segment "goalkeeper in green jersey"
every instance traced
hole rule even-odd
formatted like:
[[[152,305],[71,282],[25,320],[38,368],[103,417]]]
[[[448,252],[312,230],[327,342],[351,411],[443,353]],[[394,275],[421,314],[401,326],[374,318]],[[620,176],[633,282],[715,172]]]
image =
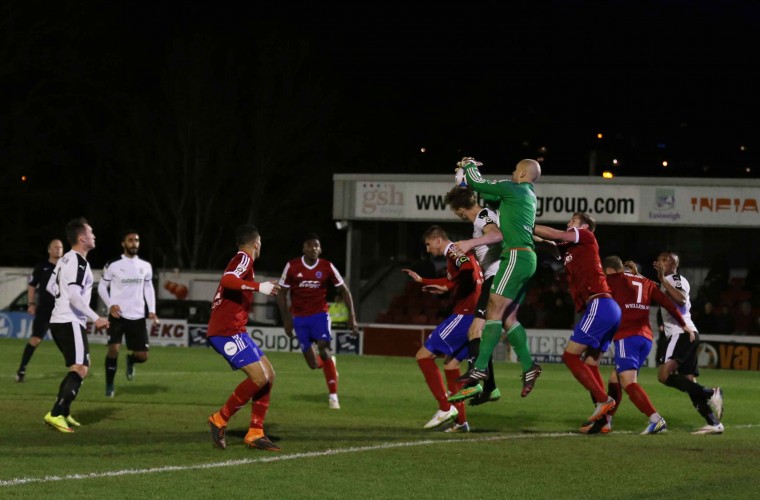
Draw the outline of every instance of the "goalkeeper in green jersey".
[[[517,164],[510,180],[488,181],[483,179],[478,169],[481,164],[473,158],[465,157],[458,164],[457,181],[467,183],[475,192],[491,197],[498,197],[500,230],[503,236],[503,244],[499,269],[493,280],[486,312],[486,321],[480,342],[479,354],[475,363],[459,380],[466,385],[448,399],[453,402],[475,397],[483,391],[480,382],[488,378],[488,362],[502,334],[502,326],[507,332],[507,337],[522,366],[522,398],[530,393],[541,371],[541,367],[533,361],[528,344],[525,330],[517,319],[518,309],[526,294],[528,282],[536,271],[537,261],[533,233],[535,222],[537,201],[533,186],[542,173],[538,162],[528,159],[522,160]]]

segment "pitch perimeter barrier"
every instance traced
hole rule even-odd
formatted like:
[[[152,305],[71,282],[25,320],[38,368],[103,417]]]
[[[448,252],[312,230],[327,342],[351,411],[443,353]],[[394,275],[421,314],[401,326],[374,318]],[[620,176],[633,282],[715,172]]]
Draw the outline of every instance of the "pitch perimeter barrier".
[[[370,323],[362,324],[358,336],[346,328],[333,328],[333,352],[341,354],[396,356],[413,357],[435,327],[430,325],[403,325]],[[705,334],[700,336],[699,367],[706,368],[760,371],[760,336],[723,335]],[[206,325],[190,324],[185,320],[162,319],[159,325],[152,325],[148,319],[150,344],[156,346],[193,347],[206,345]],[[534,360],[540,363],[562,363],[561,357],[570,334],[570,330],[529,329],[527,333],[530,347]],[[248,326],[247,330],[255,342],[266,352],[300,352],[300,344],[296,338],[288,338],[282,327]],[[0,338],[27,338],[31,336],[33,316],[23,312],[0,312]],[[507,361],[516,362],[516,357],[503,340],[494,352],[494,361]],[[96,331],[92,325],[88,325],[88,341],[94,344],[107,344],[107,334],[103,331]],[[602,357],[602,364],[612,364],[613,353],[612,348]],[[644,366],[655,366],[655,346]],[[50,340],[49,332],[44,339]]]

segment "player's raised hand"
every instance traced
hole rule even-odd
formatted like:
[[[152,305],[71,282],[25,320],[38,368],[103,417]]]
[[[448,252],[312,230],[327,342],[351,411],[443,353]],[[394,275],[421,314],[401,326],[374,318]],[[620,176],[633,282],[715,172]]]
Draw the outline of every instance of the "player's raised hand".
[[[629,261],[624,262],[624,269],[635,275],[639,275],[641,273],[639,273],[637,264],[633,261],[629,260]]]
[[[457,167],[462,168],[466,168],[469,164],[473,164],[478,167],[482,166],[483,164],[472,157],[464,157],[457,163]]]
[[[444,286],[442,285],[433,284],[429,285],[422,286],[422,290],[429,293],[439,295],[448,292],[448,289]]]
[[[465,173],[463,168],[460,167],[455,170],[455,185],[461,187],[467,187],[467,181]]]
[[[421,277],[415,272],[409,269],[402,269],[402,272],[404,272],[408,274],[408,276],[416,282],[418,282],[418,283],[422,281]]]

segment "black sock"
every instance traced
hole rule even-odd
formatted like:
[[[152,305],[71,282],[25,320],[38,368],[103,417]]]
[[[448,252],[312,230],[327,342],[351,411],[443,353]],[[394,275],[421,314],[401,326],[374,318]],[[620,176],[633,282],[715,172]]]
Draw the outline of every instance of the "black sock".
[[[705,401],[709,400],[708,392],[706,392],[704,387],[685,376],[673,373],[669,376],[665,384],[672,381],[679,386],[673,385],[681,390],[688,393],[692,400],[697,400],[701,399]],[[711,396],[711,391],[709,393]]]
[[[51,411],[51,416],[69,415],[70,407],[77,395],[83,379],[77,372],[70,371],[63,380],[59,388],[59,393],[56,401]]]
[[[706,388],[682,375],[673,373],[668,378],[664,384],[678,389],[688,394],[691,400],[693,405],[709,425],[717,425],[719,421],[710,408],[708,402],[709,398],[712,396],[713,390]]]
[[[701,391],[701,386],[690,380],[686,377],[682,375],[674,373],[671,373],[665,381],[665,385],[675,388],[683,392],[689,393],[690,395],[694,393],[694,386],[697,386],[697,389]]]
[[[489,359],[488,368],[488,376],[484,383],[483,392],[488,393],[492,392],[496,387],[494,375],[494,372],[492,359]]]
[[[479,338],[475,338],[468,341],[468,356],[469,368],[473,368],[477,359],[479,355],[479,351],[481,339]]]
[[[105,364],[106,366],[106,385],[113,385],[117,369],[118,358],[111,358],[107,356]]]
[[[24,373],[26,367],[35,351],[36,347],[31,345],[32,344],[27,343],[23,352],[22,357],[21,363],[18,372]]]
[[[132,353],[127,355],[127,357],[130,363],[137,364],[145,363],[148,360],[139,358]]]

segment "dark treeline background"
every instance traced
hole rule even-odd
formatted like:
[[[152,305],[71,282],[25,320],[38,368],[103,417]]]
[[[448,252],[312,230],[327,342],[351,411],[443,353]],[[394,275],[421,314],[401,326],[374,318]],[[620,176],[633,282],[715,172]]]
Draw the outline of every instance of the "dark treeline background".
[[[222,2],[53,2],[9,0],[0,9],[0,163],[0,266],[30,266],[45,257],[45,246],[51,237],[63,237],[63,226],[72,216],[86,216],[94,227],[99,246],[89,257],[96,267],[120,253],[120,231],[135,227],[143,237],[143,255],[157,267],[220,269],[234,251],[233,230],[238,223],[253,222],[261,228],[265,247],[257,268],[278,271],[287,259],[299,254],[304,234],[318,232],[328,257],[341,263],[346,239],[331,221],[333,172],[448,173],[461,155],[475,155],[505,174],[520,157],[543,157],[546,175],[586,175],[593,157],[600,165],[619,157],[618,175],[756,177],[758,58],[749,56],[759,16],[751,4],[648,3],[646,7],[555,2],[439,6],[435,9],[388,4],[347,7],[238,5]]]

